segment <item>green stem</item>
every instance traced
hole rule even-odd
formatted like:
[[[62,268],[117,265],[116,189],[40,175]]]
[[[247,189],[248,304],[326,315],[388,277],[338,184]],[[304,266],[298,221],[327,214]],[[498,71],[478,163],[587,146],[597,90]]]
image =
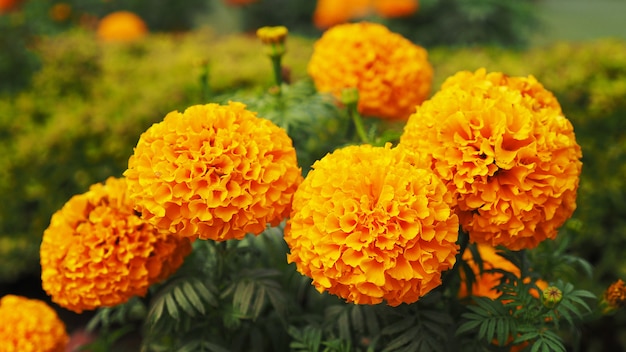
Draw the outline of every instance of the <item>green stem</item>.
[[[347,106],[348,115],[349,114],[355,128],[357,134],[362,142],[368,144],[371,142],[365,130],[362,118],[358,112],[356,103],[352,103]]]
[[[271,56],[272,66],[273,66],[274,78],[276,85],[280,88],[283,82],[282,81],[282,67],[281,62],[282,56],[280,55],[273,55],[275,56]]]

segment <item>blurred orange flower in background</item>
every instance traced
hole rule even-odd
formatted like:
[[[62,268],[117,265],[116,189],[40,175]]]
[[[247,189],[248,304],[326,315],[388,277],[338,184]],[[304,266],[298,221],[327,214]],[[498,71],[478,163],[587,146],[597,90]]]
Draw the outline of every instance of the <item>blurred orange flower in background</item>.
[[[489,272],[489,270],[503,270],[511,273],[519,278],[521,274],[520,269],[510,261],[498,254],[496,248],[492,246],[484,244],[478,244],[477,249],[483,264],[483,272],[481,273],[480,268],[472,256],[471,251],[467,250],[463,253],[463,258],[471,267],[476,279],[472,286],[471,291],[468,291],[463,272],[461,270],[462,276],[461,286],[459,292],[459,297],[476,296],[485,297],[495,299],[501,296],[501,292],[495,289],[501,282],[504,275],[499,272]],[[535,284],[542,290],[548,287],[548,283],[542,280],[538,280]],[[535,298],[539,298],[539,293],[531,289],[531,293]]]
[[[131,191],[131,196],[143,218],[160,228],[178,236],[222,241],[232,239],[242,239],[247,233],[260,234],[268,223],[275,227],[290,214],[292,197],[302,178],[291,139],[282,128],[246,109],[244,104],[232,102],[227,105],[209,104],[189,107],[183,113],[176,111],[170,113],[160,122],[153,125],[142,134],[128,164],[128,170],[123,174],[127,177]]]
[[[364,115],[405,121],[430,94],[433,76],[433,69],[428,59],[428,54],[426,50],[380,24],[365,22],[338,25],[328,30],[315,42],[313,52],[307,68],[309,74],[320,92],[329,92],[340,100],[343,89],[357,88],[359,95],[357,110]]]
[[[56,312],[43,301],[14,295],[7,295],[0,298],[0,351],[15,352],[64,352],[69,340],[65,325],[59,318]]]
[[[230,6],[242,6],[254,3],[260,1],[258,0],[224,0],[225,3]]]
[[[16,10],[21,2],[21,0],[0,0],[0,14],[7,13],[11,11]]]
[[[123,303],[134,296],[142,296],[146,294],[149,286],[168,277],[182,265],[185,256],[191,252],[191,243],[186,239],[181,239],[162,232],[145,222],[133,209],[133,204],[128,197],[126,180],[110,177],[105,183],[92,185],[88,192],[73,197],[58,211],[52,217],[49,227],[44,231],[40,252],[42,272],[42,286],[54,302],[65,308],[78,313],[100,307],[108,307]]]
[[[314,287],[321,292],[326,291],[356,304],[376,304],[385,301],[392,306],[414,302],[441,284],[441,274],[452,267],[457,259],[458,218],[450,209],[451,195],[443,184],[431,170],[420,167],[422,161],[389,147],[375,147],[368,145],[340,148],[316,162],[294,195],[293,211],[285,229],[285,240],[291,249],[287,261],[295,263],[299,272],[312,278]]]
[[[314,23],[319,29],[324,29],[356,19],[362,19],[373,14],[388,18],[409,16],[415,13],[419,7],[419,2],[416,0],[318,0],[313,16]]]
[[[572,124],[564,117],[556,98],[533,77],[509,77],[499,72],[487,73],[484,68],[473,72],[460,72],[446,80],[440,91],[422,105],[409,119],[400,140],[400,147],[428,155],[432,161],[432,168],[446,183],[450,191],[456,194],[456,208],[463,229],[469,233],[471,242],[488,244],[492,246],[502,245],[512,250],[536,247],[542,240],[555,238],[559,227],[571,216],[576,207],[576,196],[582,167],[580,146],[576,142]]]
[[[97,35],[101,40],[109,42],[129,42],[137,40],[145,36],[148,32],[148,27],[142,18],[132,12],[126,11],[118,11],[109,14],[104,17],[98,22],[97,29]]]

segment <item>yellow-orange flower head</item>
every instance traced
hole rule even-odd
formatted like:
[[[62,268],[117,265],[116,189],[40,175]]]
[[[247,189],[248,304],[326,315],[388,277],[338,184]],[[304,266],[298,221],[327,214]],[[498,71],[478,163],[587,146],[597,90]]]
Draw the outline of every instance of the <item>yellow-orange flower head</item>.
[[[548,91],[533,77],[508,77],[501,73],[487,73],[483,68],[475,72],[460,72],[446,80],[441,90],[425,103],[409,118],[400,142],[400,147],[426,154],[431,158],[434,171],[446,182],[449,189],[457,195],[457,211],[462,226],[470,235],[470,241],[496,246],[502,245],[512,250],[536,247],[542,240],[555,238],[558,229],[571,215],[576,207],[576,196],[581,168],[581,150],[575,139],[572,124],[563,116],[560,106],[552,93]]]
[[[148,28],[143,19],[134,13],[127,11],[116,11],[105,16],[98,22],[97,31],[97,36],[102,40],[108,42],[131,42],[136,41],[144,37],[148,34]]]
[[[430,93],[433,75],[433,69],[428,60],[427,51],[398,34],[391,32],[383,25],[365,22],[339,25],[327,30],[315,44],[313,53],[308,66],[308,72],[319,91],[331,93],[339,99],[344,88],[358,88],[359,94],[358,110],[362,115],[399,120],[406,120],[427,97]]]
[[[43,301],[14,295],[7,295],[0,298],[0,351],[5,352],[64,352],[69,339],[64,323],[60,320],[55,311]]]
[[[40,258],[42,270],[42,287],[51,297],[54,302],[65,308],[79,313],[85,310],[113,306],[123,303],[134,296],[142,296],[146,294],[149,286],[170,276],[183,262],[185,256],[191,252],[191,245],[188,239],[179,239],[148,224],[133,211],[133,205],[127,194],[127,181],[123,178],[108,178],[104,184],[99,183],[91,186],[88,192],[73,197],[58,211],[52,217],[50,225],[44,232],[40,252]]]
[[[168,114],[162,122],[153,125],[141,136],[125,172],[137,210],[141,212],[143,217],[159,228],[167,230],[180,236],[221,241],[231,239],[242,239],[247,233],[260,234],[270,224],[275,227],[289,215],[292,196],[302,179],[301,169],[297,165],[296,153],[291,140],[285,131],[267,120],[246,109],[245,105],[231,102],[227,105],[209,104],[189,107],[182,113],[175,111]]]
[[[288,262],[295,262],[299,272],[312,278],[316,290],[328,292],[358,304],[377,304],[384,300],[391,306],[414,302],[441,284],[441,273],[454,265],[458,248],[455,243],[458,237],[458,218],[450,209],[451,196],[442,181],[429,169],[422,168],[414,156],[401,153],[395,149],[362,145],[338,149],[316,162],[294,196],[292,214],[285,230],[285,239],[290,248]]]

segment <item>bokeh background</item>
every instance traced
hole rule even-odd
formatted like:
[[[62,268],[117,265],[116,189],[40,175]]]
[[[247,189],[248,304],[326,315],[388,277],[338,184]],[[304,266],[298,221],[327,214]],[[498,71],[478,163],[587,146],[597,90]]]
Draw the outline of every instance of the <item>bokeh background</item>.
[[[290,31],[285,60],[292,81],[307,80],[306,66],[316,40],[325,28],[315,21],[316,0],[151,0],[0,0],[0,221],[0,296],[10,293],[46,298],[40,287],[38,252],[43,231],[49,224],[50,216],[74,194],[85,192],[90,185],[121,174],[141,132],[171,111],[204,102],[219,102],[267,89],[272,83],[271,68],[254,33],[259,26],[286,25]],[[482,68],[514,75],[533,75],[558,97],[566,116],[572,121],[584,155],[577,211],[562,230],[557,241],[568,241],[567,251],[588,260],[595,270],[591,277],[573,271],[579,286],[600,295],[611,282],[626,277],[626,26],[626,0],[420,0],[417,11],[395,18],[368,11],[353,20],[365,19],[382,23],[428,49],[435,72],[435,88],[456,71]],[[623,312],[585,325],[583,346],[594,352],[600,346],[613,346],[615,351],[626,349],[626,316]],[[122,16],[108,26],[127,34],[107,34],[102,28],[104,17],[119,10],[136,14],[142,23]],[[60,310],[70,331],[81,327],[90,315],[78,316]]]

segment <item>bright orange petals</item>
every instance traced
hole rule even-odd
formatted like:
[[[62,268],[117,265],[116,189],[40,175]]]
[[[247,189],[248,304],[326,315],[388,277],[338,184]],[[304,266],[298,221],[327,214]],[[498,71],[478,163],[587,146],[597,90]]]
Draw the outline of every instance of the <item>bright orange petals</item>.
[[[469,292],[463,278],[459,292],[459,297],[476,296],[485,297],[493,299],[499,298],[502,293],[495,288],[501,283],[504,274],[497,272],[488,272],[495,269],[507,271],[519,277],[521,273],[519,268],[503,257],[499,255],[494,247],[486,244],[478,244],[477,248],[483,263],[483,273],[481,274],[480,269],[474,260],[470,251],[468,250],[464,252],[463,259],[468,263],[472,270],[476,279],[472,287],[471,293]],[[535,283],[540,290],[542,290],[548,287],[548,282],[539,279]],[[529,292],[536,298],[539,298],[539,292],[533,289]],[[531,282],[528,277],[524,282]]]
[[[582,164],[580,160],[582,153],[576,141],[571,123],[565,118],[555,97],[533,77],[509,77],[501,73],[488,73],[482,69],[475,72],[459,72],[444,83],[442,89],[420,107],[410,118],[401,137],[400,147],[426,154],[432,161],[432,168],[446,183],[450,191],[456,194],[457,210],[462,226],[470,235],[470,241],[496,246],[502,245],[512,250],[536,247],[542,240],[555,238],[558,229],[572,214],[576,207],[576,196]]]
[[[128,178],[131,197],[144,218],[156,226],[182,237],[217,240],[241,239],[248,233],[259,234],[270,224],[275,227],[288,216],[291,209],[291,199],[302,178],[291,139],[283,129],[247,110],[244,104],[231,102],[227,105],[209,104],[189,107],[183,113],[176,111],[169,113],[162,122],[153,125],[141,135],[124,175]]]
[[[327,291],[356,304],[377,304],[384,300],[391,306],[414,302],[441,284],[441,273],[454,265],[458,247],[455,243],[458,237],[458,218],[450,210],[451,195],[443,184],[431,170],[421,167],[422,163],[412,155],[403,154],[396,149],[363,145],[338,149],[316,162],[294,196],[292,214],[285,230],[285,239],[290,248],[288,262],[295,262],[299,272],[310,277],[318,291]]]
[[[63,352],[69,340],[64,323],[59,318],[54,310],[43,301],[14,295],[7,295],[0,298],[0,351],[13,352]]]
[[[373,23],[363,22],[362,23],[338,25],[330,29],[315,43],[313,53],[308,66],[308,72],[319,91],[332,93],[338,100],[344,88],[357,88],[359,93],[358,110],[363,115],[399,120],[406,120],[429,95],[433,77],[433,69],[428,60],[427,51],[398,34],[391,32],[383,25]]]
[[[97,35],[101,40],[111,42],[128,42],[137,40],[145,36],[148,32],[148,28],[142,18],[132,12],[124,11],[117,11],[107,15],[100,20],[97,27]]]
[[[63,307],[79,313],[85,310],[118,305],[125,302],[132,297],[145,295],[149,286],[164,279],[173,273],[183,262],[185,256],[191,252],[190,242],[186,239],[180,239],[158,230],[145,222],[133,209],[133,204],[127,196],[127,184],[125,179],[108,178],[104,184],[94,184],[86,193],[72,197],[62,208],[53,215],[49,227],[45,230],[40,250],[40,257],[42,269],[42,287],[51,296],[53,301]]]
[[[374,0],[373,5],[376,12],[383,17],[391,18],[398,17],[402,17],[409,16],[417,12],[419,5],[418,0]]]
[[[325,29],[336,25],[345,23],[352,19],[364,17],[368,15],[371,9],[371,0],[344,0],[340,1],[334,0],[318,0],[313,16],[313,21],[316,27],[323,29]]]

